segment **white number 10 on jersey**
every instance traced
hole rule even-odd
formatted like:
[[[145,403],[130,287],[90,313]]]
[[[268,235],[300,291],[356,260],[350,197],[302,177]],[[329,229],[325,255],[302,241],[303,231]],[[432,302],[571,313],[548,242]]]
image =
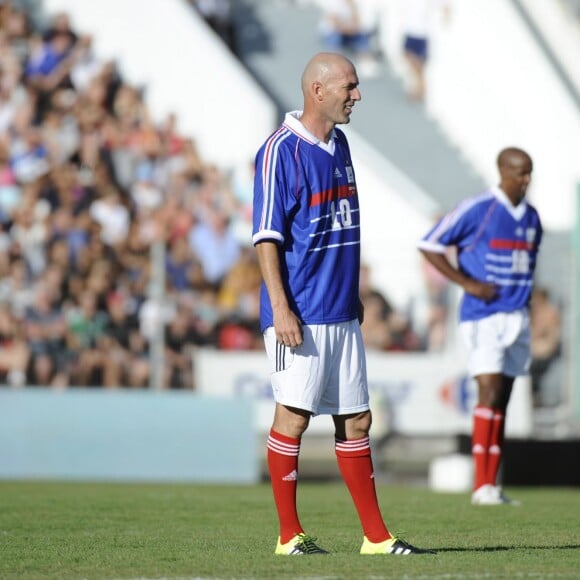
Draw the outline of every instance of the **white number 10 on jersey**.
[[[338,213],[337,210],[335,201],[331,202],[331,213],[332,229],[338,229],[342,227],[347,227],[352,225],[352,218],[350,204],[348,199],[341,199],[338,203]]]
[[[529,273],[529,255],[528,251],[524,250],[514,250],[512,253],[512,271],[515,273],[525,274]]]

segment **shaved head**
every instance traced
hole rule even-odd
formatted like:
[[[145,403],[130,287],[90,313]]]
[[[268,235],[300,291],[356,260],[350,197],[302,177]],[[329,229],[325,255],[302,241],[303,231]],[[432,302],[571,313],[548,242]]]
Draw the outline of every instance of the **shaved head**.
[[[303,94],[307,94],[313,83],[318,82],[326,84],[330,78],[336,74],[340,70],[345,67],[354,69],[354,66],[349,59],[338,53],[323,52],[315,55],[307,64],[304,70],[301,83]]]
[[[516,147],[510,147],[502,149],[497,158],[497,165],[501,173],[503,169],[514,166],[514,164],[520,164],[526,162],[531,163],[531,157],[523,150]]]
[[[350,116],[355,103],[361,99],[358,77],[353,63],[347,58],[339,53],[321,52],[313,56],[305,67],[301,80],[301,84],[304,100],[303,114],[301,120],[305,127],[314,135],[324,142],[328,142],[336,124],[350,123]]]

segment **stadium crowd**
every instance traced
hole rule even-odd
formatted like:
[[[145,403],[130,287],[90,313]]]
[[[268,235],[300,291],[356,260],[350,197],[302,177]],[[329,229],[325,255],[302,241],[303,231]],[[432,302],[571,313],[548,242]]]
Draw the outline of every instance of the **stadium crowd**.
[[[92,49],[93,40],[74,29],[67,14],[58,14],[44,27],[36,26],[25,9],[7,1],[2,5],[0,40],[0,383],[11,385],[146,387],[150,379],[149,347],[156,317],[163,316],[165,331],[166,388],[194,388],[191,358],[193,349],[202,346],[230,349],[263,348],[257,314],[260,274],[247,230],[252,215],[247,180],[231,179],[225,171],[205,161],[192,137],[181,134],[175,115],[156,123],[147,107],[145,92],[125,81],[114,62],[99,60]],[[164,309],[159,313],[151,296],[151,246],[156,241],[166,248]],[[380,313],[386,320],[392,308]]]
[[[235,232],[235,222],[250,217],[223,172],[203,160],[193,139],[181,134],[174,115],[157,124],[151,117],[143,92],[123,79],[114,62],[101,62],[92,51],[92,39],[73,29],[67,14],[58,14],[44,27],[36,27],[26,10],[6,1],[2,6],[0,40],[1,93],[0,98],[0,369],[2,382],[12,385],[147,386],[150,374],[148,351],[154,317],[159,315],[150,296],[151,245],[157,241],[166,247],[165,334],[167,370],[164,386],[192,388],[191,350],[197,346],[209,345],[223,348],[253,348],[257,340],[257,295],[260,279],[254,256]]]
[[[229,172],[206,161],[196,146],[195,137],[182,134],[175,114],[161,121],[153,119],[146,101],[146,91],[127,82],[114,61],[103,61],[93,52],[93,39],[75,29],[66,13],[57,14],[47,22],[34,22],[24,3],[6,1],[0,5],[0,385],[128,387],[148,387],[152,377],[149,351],[160,316],[164,327],[165,373],[163,388],[195,389],[192,356],[195,348],[264,349],[258,318],[260,272],[251,242],[252,167],[243,175]],[[398,311],[382,292],[371,285],[371,273],[366,265],[361,273],[361,296],[366,310],[363,335],[368,348],[386,351],[442,349],[442,339],[434,340],[434,323],[417,332],[412,315]],[[165,290],[162,310],[152,294],[152,245],[165,248]],[[432,302],[437,311],[448,310],[439,297]]]

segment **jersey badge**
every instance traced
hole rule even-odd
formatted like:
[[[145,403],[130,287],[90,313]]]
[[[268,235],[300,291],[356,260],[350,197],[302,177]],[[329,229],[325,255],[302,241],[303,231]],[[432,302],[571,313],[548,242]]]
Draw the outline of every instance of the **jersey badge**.
[[[346,170],[348,183],[354,183],[354,172],[352,167],[350,166],[346,166],[345,168]]]

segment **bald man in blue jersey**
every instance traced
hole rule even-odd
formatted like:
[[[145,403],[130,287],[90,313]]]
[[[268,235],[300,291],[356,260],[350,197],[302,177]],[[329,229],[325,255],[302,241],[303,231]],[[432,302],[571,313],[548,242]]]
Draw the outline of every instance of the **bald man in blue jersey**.
[[[496,482],[503,449],[505,418],[515,377],[528,374],[531,359],[529,305],[538,252],[542,237],[542,227],[537,211],[525,199],[533,168],[531,156],[519,148],[509,147],[499,153],[497,163],[500,176],[499,186],[464,201],[436,224],[419,243],[419,248],[430,263],[464,290],[460,313],[460,328],[468,349],[468,370],[478,383],[478,401],[474,411],[472,445],[475,473],[472,500],[473,505],[498,505],[519,503],[508,498]],[[458,267],[452,265],[445,254],[448,247],[456,247]]]
[[[382,519],[376,495],[369,439],[371,422],[364,347],[360,327],[362,308],[359,298],[360,244],[360,218],[357,185],[346,135],[335,126],[348,123],[354,107],[361,98],[356,70],[348,59],[336,53],[319,53],[309,61],[302,76],[303,110],[287,113],[283,123],[265,142],[256,155],[253,239],[262,272],[261,321],[265,344],[272,371],[272,385],[276,404],[274,418],[267,445],[269,471],[280,525],[280,532],[275,550],[277,555],[309,555],[326,553],[302,527],[296,508],[298,461],[301,438],[314,414],[331,414],[335,425],[335,450],[340,471],[354,501],[364,531],[360,554],[419,554],[425,552],[392,535]]]

